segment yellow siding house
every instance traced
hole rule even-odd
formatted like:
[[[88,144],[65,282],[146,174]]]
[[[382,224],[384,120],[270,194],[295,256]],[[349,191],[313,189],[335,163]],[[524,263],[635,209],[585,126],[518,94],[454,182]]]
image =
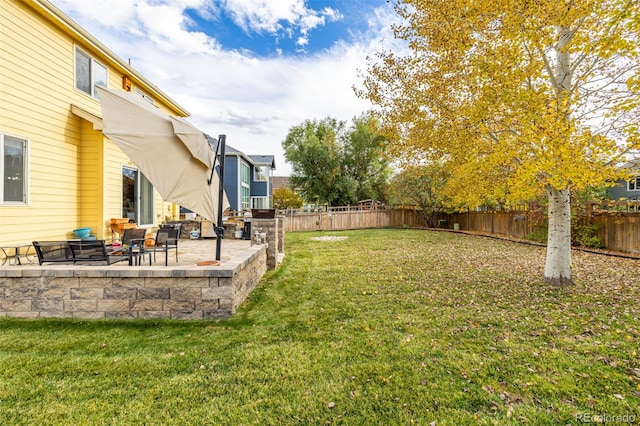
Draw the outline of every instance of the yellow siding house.
[[[130,217],[141,227],[153,227],[168,219],[178,219],[177,206],[164,202],[144,176],[119,148],[101,134],[101,107],[94,88],[96,84],[137,93],[173,116],[187,116],[188,112],[160,91],[139,73],[46,0],[0,0],[0,245],[26,243],[36,240],[53,240],[73,238],[73,229],[89,226],[93,235],[100,239],[108,239],[112,236],[110,218]]]

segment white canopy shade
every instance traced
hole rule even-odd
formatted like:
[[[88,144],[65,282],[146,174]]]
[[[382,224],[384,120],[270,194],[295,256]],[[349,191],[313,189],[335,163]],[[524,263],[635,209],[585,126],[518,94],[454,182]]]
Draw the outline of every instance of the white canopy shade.
[[[215,153],[203,134],[184,119],[170,116],[136,94],[98,86],[99,98],[102,106],[103,134],[118,146],[136,165],[153,185],[164,200],[178,204],[215,223],[217,221],[216,212],[218,204],[219,178],[217,173],[213,173],[213,179],[210,185],[208,183],[213,165]],[[223,210],[229,206],[226,195],[224,195]]]

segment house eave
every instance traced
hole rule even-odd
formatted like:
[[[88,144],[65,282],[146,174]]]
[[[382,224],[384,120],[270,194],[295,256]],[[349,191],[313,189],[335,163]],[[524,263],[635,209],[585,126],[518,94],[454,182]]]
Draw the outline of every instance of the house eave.
[[[71,104],[70,109],[73,114],[83,119],[92,123],[94,130],[102,131],[103,127],[103,123],[102,118],[92,113],[85,110],[77,105]]]

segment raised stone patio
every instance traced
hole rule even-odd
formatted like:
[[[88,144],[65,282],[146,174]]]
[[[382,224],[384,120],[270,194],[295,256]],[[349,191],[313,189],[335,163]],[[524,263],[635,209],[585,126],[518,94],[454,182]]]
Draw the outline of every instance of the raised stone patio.
[[[256,286],[268,268],[268,251],[272,251],[281,258],[277,245],[257,244],[253,241],[222,239],[221,264],[217,266],[196,266],[197,262],[215,259],[215,239],[199,240],[181,240],[179,247],[179,263],[171,253],[168,266],[164,267],[164,254],[158,254],[157,262],[152,265],[128,266],[124,262],[111,265],[43,265],[31,264],[0,267],[0,316],[31,318],[44,317],[98,318],[164,318],[187,319],[223,318],[231,316],[240,304]]]

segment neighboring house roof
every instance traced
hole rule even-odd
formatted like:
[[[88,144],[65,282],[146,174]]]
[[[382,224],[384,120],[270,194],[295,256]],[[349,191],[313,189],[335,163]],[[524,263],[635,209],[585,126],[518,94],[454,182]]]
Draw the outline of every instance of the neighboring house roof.
[[[187,110],[178,104],[151,82],[84,29],[47,0],[33,0],[28,3],[51,21],[55,25],[74,39],[81,40],[89,46],[99,55],[110,62],[110,64],[124,74],[129,76],[135,83],[161,101],[181,116],[189,116],[190,114]]]
[[[227,155],[242,155],[244,156],[245,154],[229,145],[226,145],[226,149],[225,151]]]
[[[249,155],[249,158],[257,165],[265,165],[271,167],[271,169],[275,169],[276,168],[275,163],[275,157],[272,155]]]
[[[276,167],[276,163],[274,155],[248,155],[241,151],[239,151],[230,145],[225,146],[225,155],[229,155],[241,157],[245,159],[248,162],[255,166],[269,166],[273,169],[277,168]]]
[[[288,188],[290,187],[289,182],[289,176],[273,176],[272,179],[272,184],[274,191],[275,189],[284,188]]]
[[[205,133],[204,134],[204,135],[208,142],[212,145],[214,152],[215,152],[218,146],[218,139],[211,136]],[[226,144],[225,147],[227,148]]]
[[[248,155],[238,150],[227,144],[225,146],[225,156],[238,156],[244,158],[248,162],[255,166],[264,165],[270,166],[272,169],[276,169],[275,162],[275,157],[272,155]],[[218,140],[206,134],[204,135],[212,145],[215,151],[217,147]]]

